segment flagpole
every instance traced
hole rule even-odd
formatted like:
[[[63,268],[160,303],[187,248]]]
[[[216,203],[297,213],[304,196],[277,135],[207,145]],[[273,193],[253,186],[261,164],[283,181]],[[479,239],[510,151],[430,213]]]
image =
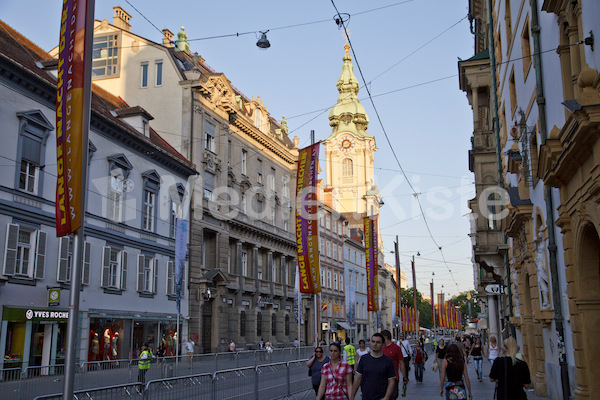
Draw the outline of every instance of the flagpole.
[[[77,345],[79,317],[80,295],[81,281],[83,262],[83,243],[84,233],[87,184],[87,176],[90,120],[91,110],[91,64],[92,58],[91,49],[93,37],[94,15],[95,0],[87,0],[85,14],[85,36],[83,50],[83,76],[82,99],[81,154],[80,175],[81,173],[79,209],[74,211],[80,214],[81,225],[74,233],[73,260],[74,264],[71,273],[69,304],[68,308],[69,314],[67,325],[67,330],[64,380],[63,389],[63,400],[69,400],[73,399],[76,357],[79,346]]]

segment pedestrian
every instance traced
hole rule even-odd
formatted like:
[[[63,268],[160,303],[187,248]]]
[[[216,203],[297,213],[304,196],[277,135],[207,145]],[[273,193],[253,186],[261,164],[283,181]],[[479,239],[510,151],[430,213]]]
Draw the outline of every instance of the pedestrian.
[[[499,354],[499,346],[497,342],[497,340],[495,336],[491,336],[488,343],[487,356],[488,360],[493,367],[494,361],[498,356]]]
[[[531,388],[530,372],[526,362],[516,358],[519,347],[516,341],[513,337],[508,337],[503,344],[503,348],[505,356],[496,359],[492,366],[489,377],[492,382],[497,382],[496,389],[497,400],[527,400],[527,395],[523,388]]]
[[[411,360],[415,368],[414,375],[415,375],[415,379],[417,383],[423,383],[423,374],[425,366],[425,363],[428,358],[427,353],[423,349],[421,345],[420,341],[417,341],[412,355]]]
[[[236,345],[233,339],[231,339],[229,345],[229,352],[235,352],[236,348]]]
[[[407,339],[405,335],[403,335],[400,340],[399,344],[401,348],[403,357],[404,357],[404,362],[407,376],[408,376],[410,369],[410,365],[412,350],[410,343]]]
[[[321,380],[317,396],[317,400],[344,400],[346,399],[353,400],[354,396],[350,389],[352,388],[352,379],[351,381],[352,371],[350,365],[341,359],[342,348],[339,343],[335,342],[330,345],[329,351],[330,353],[330,361],[324,364],[321,370]]]
[[[408,382],[408,371],[404,362],[404,358],[403,353],[400,347],[392,341],[392,336],[390,330],[384,330],[380,333],[384,336],[384,344],[382,350],[383,353],[392,359],[394,365],[395,375],[394,389],[389,400],[394,400],[398,398],[399,378],[399,368],[402,373],[403,381],[402,396],[405,397],[406,393],[406,386]]]
[[[194,352],[194,347],[195,343],[193,342],[191,338],[188,338],[186,345],[186,351],[188,358],[189,364],[189,368],[193,367],[192,366],[192,360]]]
[[[271,357],[273,352],[273,349],[272,344],[270,340],[269,340],[265,343],[265,347],[267,354],[268,361],[271,361]]]
[[[380,333],[375,333],[371,338],[371,351],[361,357],[356,370],[356,375],[352,389],[352,397],[349,399],[353,399],[360,387],[362,396],[362,400],[390,400],[395,387],[397,392],[397,385],[396,381],[397,371],[391,358],[382,353],[385,340],[384,336]]]
[[[146,373],[150,367],[150,362],[152,357],[152,353],[148,349],[148,343],[143,343],[141,347],[141,351],[138,362],[138,381],[143,384],[145,384],[145,377]]]
[[[329,357],[324,355],[323,348],[319,346],[315,348],[314,355],[305,363],[309,369],[309,376],[311,376],[311,382],[316,395],[318,395],[318,392],[321,380],[321,370],[324,364],[329,363]]]
[[[265,359],[265,352],[264,347],[265,349],[265,343],[263,338],[261,336],[261,338],[259,342],[260,357],[261,361],[264,361]]]
[[[357,357],[355,365],[357,366],[362,356],[369,353],[369,350],[366,346],[365,340],[361,339],[360,341],[359,339],[359,348],[356,352]]]
[[[456,344],[464,358],[466,358],[468,354],[465,350],[465,348],[460,337],[460,336],[457,335],[455,339],[454,344]]]
[[[446,353],[445,341],[442,337],[441,339],[440,337],[438,346],[436,346],[435,353],[435,362],[436,366],[434,366],[434,371],[437,371],[441,377],[441,365]]]
[[[298,339],[296,337],[293,343],[293,345],[296,349],[297,348],[300,346],[300,343]]]
[[[343,349],[343,353],[344,357],[343,358],[351,367],[354,373],[356,356],[356,351],[355,347],[351,344],[350,343],[350,339],[346,337],[345,342],[346,344]],[[352,374],[352,378],[353,380],[353,376]]]
[[[463,399],[467,399],[467,389],[468,391],[468,398],[472,400],[472,393],[466,365],[462,351],[459,348],[456,344],[451,344],[446,351],[445,358],[442,363],[440,381],[440,396],[444,396],[445,391],[445,400]]]
[[[474,362],[475,368],[479,382],[482,382],[482,366],[483,352],[483,348],[480,337],[477,337],[475,343],[471,347],[471,349],[467,358],[467,363],[472,356]]]

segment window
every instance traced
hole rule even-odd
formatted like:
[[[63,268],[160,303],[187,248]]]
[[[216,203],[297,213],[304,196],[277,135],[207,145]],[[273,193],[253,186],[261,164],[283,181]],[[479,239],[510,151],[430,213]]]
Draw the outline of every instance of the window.
[[[352,160],[347,158],[342,161],[342,176],[345,177],[352,177],[353,175],[353,162]]]
[[[333,248],[333,259],[336,260],[337,260],[337,247],[334,243]]]
[[[123,187],[124,177],[122,174],[117,174],[119,175],[110,176],[110,187],[109,185],[107,200],[108,198],[108,218],[116,222],[121,222],[123,217],[124,191]]]
[[[215,186],[215,176],[212,172],[205,171],[204,174],[204,198],[208,199],[209,200],[215,201],[213,193]]]
[[[333,275],[333,286],[334,290],[338,291],[338,276],[337,272],[334,272]]]
[[[271,263],[271,280],[274,282],[278,282],[277,275],[277,260],[273,259]]]
[[[342,222],[340,221],[338,221],[338,233],[341,235],[343,235],[343,231]]]
[[[325,226],[325,221],[324,223],[325,219],[324,214],[321,210],[319,213],[319,218],[320,226],[323,227]]]
[[[241,172],[243,175],[247,175],[247,156],[248,154],[246,150],[242,150],[241,170]]]
[[[275,225],[275,220],[277,205],[270,202],[271,208],[270,206],[269,213],[269,219],[272,225]]]
[[[262,184],[263,180],[262,179],[262,160],[258,159],[257,162],[257,183]]]
[[[344,288],[344,277],[343,273],[340,273],[339,276],[339,286],[340,290],[343,290]]]
[[[286,314],[285,317],[285,328],[284,326],[285,331],[284,332],[285,336],[289,336],[290,332],[290,319],[289,314]]]
[[[138,270],[137,291],[145,293],[155,293],[156,291],[158,268],[158,260],[153,257],[149,256],[142,255],[138,255]]]
[[[257,313],[257,318],[256,333],[259,338],[262,334],[262,313],[260,312]]]
[[[103,288],[126,290],[127,264],[127,253],[121,249],[107,246],[103,248],[103,259],[102,263],[103,267],[102,272],[101,285]]]
[[[161,60],[156,60],[155,63],[155,67],[156,81],[155,79],[156,86],[162,86],[163,76],[163,61]]]
[[[506,40],[507,46],[507,50],[510,46],[510,45],[512,38],[512,33],[511,12],[511,7],[510,0],[505,0],[505,20],[506,30],[507,42]]]
[[[94,35],[93,41],[92,60],[92,78],[98,78],[114,77],[118,76],[118,41],[119,37],[118,34],[110,34],[99,36]]]
[[[510,73],[509,82],[510,101],[511,103],[511,115],[514,115],[515,112],[517,107],[517,98],[515,82],[514,66]]]
[[[338,245],[338,253],[340,261],[342,261],[343,249],[342,245]]]
[[[333,233],[337,233],[337,223],[336,221],[332,221],[332,231]]]
[[[16,224],[7,224],[7,230],[4,260],[4,275],[34,279],[43,279],[44,275],[44,270],[46,247],[46,238],[47,234],[44,232]]]
[[[319,246],[320,250],[324,250],[324,239],[323,237],[319,237]]]
[[[276,319],[276,314],[272,314],[272,321],[271,334],[275,339],[277,331],[276,328],[277,324]]]
[[[325,228],[328,230],[332,229],[331,228],[331,217],[328,213],[325,217]]]
[[[257,267],[258,271],[257,272],[259,281],[263,279],[263,256],[259,251],[257,254]]]
[[[176,224],[177,218],[181,216],[182,205],[183,203],[183,198],[185,194],[185,188],[182,183],[178,183],[170,188],[171,205],[170,210],[170,237],[173,238],[176,236]]]
[[[264,203],[262,199],[257,199],[257,213],[260,217],[262,215],[264,208]]]
[[[532,63],[531,56],[531,47],[529,31],[529,22],[530,21],[526,20],[523,27],[521,38],[521,45],[523,61],[524,78],[525,80],[527,76]]]
[[[327,286],[328,288],[332,288],[332,275],[331,271],[327,271]]]
[[[240,336],[245,337],[246,329],[246,315],[245,311],[241,311],[240,316]]]
[[[275,169],[273,168],[271,168],[269,178],[269,189],[273,191],[275,191]]]
[[[215,130],[215,125],[209,122],[210,121],[205,121],[204,127],[205,129],[205,149],[210,150],[208,151],[214,152],[216,151]]]
[[[144,182],[144,187],[143,189],[144,193],[142,213],[142,229],[151,232],[155,232],[155,223],[157,215],[157,201],[156,201],[159,190],[160,181],[160,177],[155,170],[144,172],[142,175]]]
[[[227,165],[230,166],[231,164],[231,155],[232,141],[230,140],[228,140],[227,155]]]
[[[326,254],[328,258],[331,258],[332,256],[332,248],[331,243],[332,242],[328,241],[326,243]]]
[[[21,190],[34,195],[40,194],[43,178],[43,167],[45,160],[45,147],[47,138],[49,134],[54,128],[41,111],[35,110],[36,111],[23,112],[17,113],[20,128],[18,141],[18,154],[17,158],[20,165],[17,171],[15,186]]]
[[[287,175],[284,176],[283,177],[283,197],[286,198],[290,198],[289,183],[289,182],[290,177]]]
[[[242,270],[242,276],[248,276],[248,267],[247,256],[247,252],[243,251],[242,252],[241,256]]]
[[[73,239],[67,235],[63,237],[59,238],[59,253],[57,275],[57,282],[63,282],[65,283],[70,282],[71,274],[71,270],[73,263]],[[91,242],[84,242],[83,267],[81,283],[88,286],[90,281]]]
[[[148,86],[148,62],[142,62],[140,65],[140,75],[141,83],[140,81],[141,88],[147,88]]]
[[[176,296],[177,292],[177,272],[175,266],[175,260],[171,260],[167,262],[167,281],[166,294],[169,296]],[[181,278],[181,295],[183,298],[185,290],[185,265],[186,264],[182,265]]]
[[[142,124],[142,132],[145,137],[150,137],[150,129],[149,122],[145,119],[143,119]]]

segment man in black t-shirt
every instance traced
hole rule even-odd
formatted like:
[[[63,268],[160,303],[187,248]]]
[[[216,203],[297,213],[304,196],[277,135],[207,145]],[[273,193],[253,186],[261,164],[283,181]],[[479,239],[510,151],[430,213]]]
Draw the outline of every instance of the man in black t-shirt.
[[[382,350],[384,342],[384,336],[380,333],[375,333],[371,339],[371,350],[370,354],[366,354],[361,357],[357,367],[352,392],[354,398],[360,386],[362,397],[363,400],[389,400],[395,386],[395,381],[396,373],[392,359],[383,354]]]
[[[514,365],[511,357],[500,357],[495,359],[491,369],[489,377],[492,382],[498,381],[497,388],[497,400],[526,400],[527,396],[523,387],[530,387],[531,382],[529,369],[526,362],[517,359]]]

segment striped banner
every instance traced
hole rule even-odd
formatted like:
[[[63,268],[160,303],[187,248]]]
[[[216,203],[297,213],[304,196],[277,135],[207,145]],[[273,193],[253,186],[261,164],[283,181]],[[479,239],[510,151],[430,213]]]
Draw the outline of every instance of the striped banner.
[[[367,282],[367,293],[368,311],[379,311],[378,296],[378,259],[377,224],[377,215],[373,218],[367,217],[364,218],[365,245]]]
[[[320,271],[319,267],[318,206],[316,194],[318,168],[319,142],[300,150],[299,151],[297,176],[296,199],[296,230],[297,252],[300,280],[300,293],[321,293]]]
[[[84,52],[85,48],[87,4],[87,0],[64,0],[61,19],[56,100],[56,111],[57,177],[55,209],[55,218],[57,237],[68,235],[76,231],[82,224],[83,205],[81,201],[83,181],[81,172],[83,156],[87,154],[88,145],[83,143],[84,130],[90,128],[82,126],[85,120],[84,113],[89,113],[89,106],[84,110],[85,91],[90,89],[90,73],[85,70]]]

